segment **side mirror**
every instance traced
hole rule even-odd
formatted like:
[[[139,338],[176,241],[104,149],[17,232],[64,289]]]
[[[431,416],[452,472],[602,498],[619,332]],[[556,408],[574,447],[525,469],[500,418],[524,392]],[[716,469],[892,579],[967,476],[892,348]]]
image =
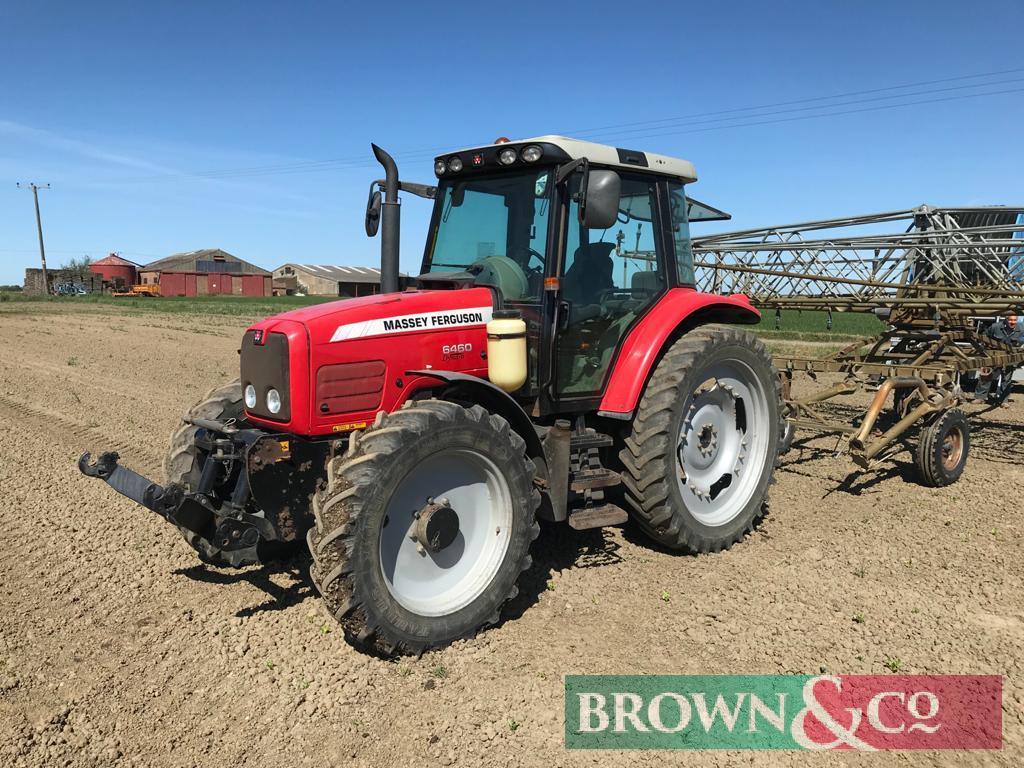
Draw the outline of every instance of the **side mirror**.
[[[371,186],[371,190],[368,199],[364,223],[367,236],[372,238],[376,236],[380,223],[382,199],[380,190]]]
[[[621,179],[614,170],[588,170],[584,177],[580,192],[579,216],[581,224],[589,229],[607,229],[613,226],[618,218],[621,190]]]

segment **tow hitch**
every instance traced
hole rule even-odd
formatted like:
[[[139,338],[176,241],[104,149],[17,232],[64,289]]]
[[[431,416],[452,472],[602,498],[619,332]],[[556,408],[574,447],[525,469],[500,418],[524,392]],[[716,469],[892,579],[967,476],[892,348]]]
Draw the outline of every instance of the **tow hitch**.
[[[173,482],[165,487],[121,465],[117,452],[103,452],[93,464],[89,451],[80,456],[78,467],[84,475],[101,479],[116,491],[159,515],[177,527],[204,559],[213,564],[239,566],[260,562],[258,547],[261,541],[287,541],[295,538],[294,511],[281,503],[281,493],[271,495],[262,489],[273,487],[283,490],[273,476],[275,462],[267,459],[268,455],[283,457],[280,446],[295,443],[282,436],[206,419],[190,419],[190,423],[198,428],[195,439],[200,459],[192,489]],[[253,481],[261,491],[262,498],[253,498]],[[267,511],[275,512],[272,520]]]

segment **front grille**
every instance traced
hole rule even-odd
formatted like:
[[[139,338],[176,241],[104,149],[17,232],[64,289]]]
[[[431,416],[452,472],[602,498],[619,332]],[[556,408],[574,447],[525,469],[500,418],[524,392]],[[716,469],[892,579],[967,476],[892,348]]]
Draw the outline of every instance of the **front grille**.
[[[385,363],[381,361],[367,361],[365,362],[338,364],[321,367],[316,374],[316,397],[320,414],[335,414],[376,409],[380,405],[385,379]]]
[[[248,384],[252,384],[256,391],[256,406],[246,410],[257,417],[275,421],[286,422],[290,420],[289,352],[287,336],[280,333],[267,333],[263,345],[256,345],[253,330],[244,335],[240,353],[241,382],[243,390]],[[276,389],[280,395],[282,403],[280,411],[276,414],[271,414],[266,405],[266,395],[270,388]]]

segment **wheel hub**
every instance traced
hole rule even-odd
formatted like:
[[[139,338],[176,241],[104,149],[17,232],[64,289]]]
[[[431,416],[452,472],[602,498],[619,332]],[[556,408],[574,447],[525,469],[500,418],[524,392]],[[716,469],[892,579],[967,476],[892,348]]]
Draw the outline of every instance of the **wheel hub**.
[[[955,430],[945,436],[942,445],[942,463],[944,468],[948,471],[953,471],[959,463],[961,458],[963,447],[963,441],[961,433]]]
[[[412,537],[424,550],[434,553],[440,552],[450,546],[458,538],[459,528],[459,518],[446,497],[435,501],[429,498],[427,504],[413,515],[416,520]]]
[[[693,390],[681,425],[677,453],[677,468],[679,487],[689,511],[703,524],[713,526],[725,524],[741,510],[757,477],[757,472],[746,472],[752,450],[755,457],[767,447],[768,409],[765,393],[756,380],[743,365],[723,363],[707,370],[706,379]]]
[[[511,539],[513,504],[510,489],[503,473],[488,456],[475,450],[464,448],[443,448],[413,465],[391,493],[381,525],[379,550],[380,566],[389,592],[402,607],[420,616],[441,616],[453,613],[468,605],[487,589],[498,572]]]
[[[718,429],[714,424],[708,423],[703,425],[698,436],[698,449],[701,455],[706,458],[713,457],[718,447]]]

